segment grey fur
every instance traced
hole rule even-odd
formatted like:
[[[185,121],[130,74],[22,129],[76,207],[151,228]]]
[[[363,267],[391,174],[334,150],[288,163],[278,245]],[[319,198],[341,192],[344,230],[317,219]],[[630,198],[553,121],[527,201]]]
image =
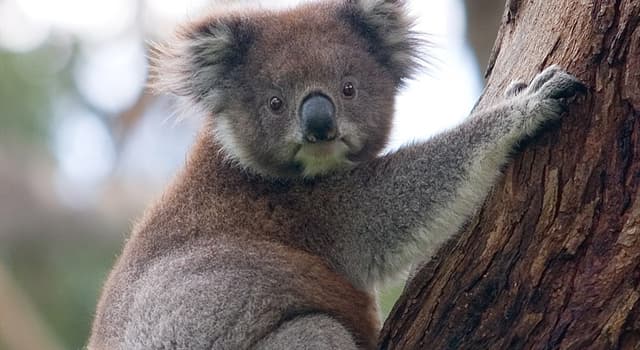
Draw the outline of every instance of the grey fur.
[[[502,103],[472,115],[462,124],[429,140],[381,157],[376,156],[386,141],[391,121],[394,93],[416,64],[412,58],[411,30],[401,2],[389,0],[316,3],[282,13],[243,13],[211,18],[183,31],[180,56],[171,51],[165,58],[176,66],[166,68],[167,80],[157,86],[181,94],[189,103],[212,116],[181,175],[135,229],[107,283],[99,305],[89,346],[90,350],[195,349],[374,349],[379,325],[373,300],[378,284],[406,269],[414,258],[432,255],[481,205],[519,141],[536,134],[547,121],[560,118],[569,97],[584,88],[580,82],[554,65],[535,77],[531,85],[513,83]],[[335,103],[341,139],[314,146],[301,141],[298,107],[305,96],[320,91]],[[281,96],[288,108],[274,113],[265,106],[272,95]],[[355,83],[359,93],[347,99],[339,93],[344,80]]]
[[[352,207],[345,207],[343,203],[336,204],[335,213],[344,213],[336,221],[342,224],[343,235],[339,244],[344,250],[340,256],[349,275],[357,275],[361,286],[370,286],[402,270],[417,256],[423,254],[430,255],[457,232],[461,226],[479,207],[518,143],[525,138],[536,134],[542,125],[551,120],[558,119],[566,107],[564,98],[581,89],[581,83],[556,66],[552,66],[539,75],[528,89],[488,110],[475,113],[460,126],[436,136],[427,142],[407,147],[356,169],[346,177],[338,176],[328,183],[332,186],[342,185],[339,190],[351,199]],[[365,184],[361,183],[364,173],[374,171],[379,182],[368,180]],[[359,251],[358,257],[354,259],[354,251]],[[362,202],[373,205],[362,206]]]
[[[256,350],[273,350],[296,349],[321,350],[356,350],[358,349],[353,338],[346,328],[334,319],[325,315],[312,315],[308,316],[303,316],[285,323],[279,328],[264,339],[256,346]]]

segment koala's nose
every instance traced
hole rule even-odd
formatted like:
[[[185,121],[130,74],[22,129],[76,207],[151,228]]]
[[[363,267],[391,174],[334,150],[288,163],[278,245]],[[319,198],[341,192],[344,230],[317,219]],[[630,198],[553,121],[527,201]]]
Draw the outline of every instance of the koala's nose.
[[[313,143],[332,140],[336,138],[338,133],[335,118],[335,108],[331,100],[326,96],[318,94],[314,94],[309,96],[303,101],[300,112],[304,136],[307,141]]]

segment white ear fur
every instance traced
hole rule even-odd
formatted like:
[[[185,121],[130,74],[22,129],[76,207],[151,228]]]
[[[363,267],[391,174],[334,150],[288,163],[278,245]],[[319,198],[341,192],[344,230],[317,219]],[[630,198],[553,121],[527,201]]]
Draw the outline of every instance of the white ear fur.
[[[388,67],[396,78],[399,84],[408,79],[427,61],[419,55],[419,48],[427,43],[421,36],[413,30],[414,20],[409,16],[404,0],[352,0],[347,2],[347,13],[350,21],[363,36],[369,40],[374,53],[382,64]],[[355,6],[355,11],[348,7]]]
[[[192,28],[185,28],[178,32],[175,39],[167,44],[152,44],[150,51],[150,86],[155,92],[168,93],[198,101],[204,97],[215,84],[217,79],[220,78],[231,56],[233,57],[236,46],[234,42],[235,38],[233,31],[227,24],[218,21],[201,27],[199,31],[194,32]]]

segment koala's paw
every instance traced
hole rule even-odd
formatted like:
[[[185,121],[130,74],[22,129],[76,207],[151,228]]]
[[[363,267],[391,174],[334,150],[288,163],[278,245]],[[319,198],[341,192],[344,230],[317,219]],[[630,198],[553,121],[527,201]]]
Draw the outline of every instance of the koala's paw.
[[[568,106],[568,99],[577,95],[584,94],[587,90],[585,85],[575,77],[569,74],[558,66],[554,65],[547,68],[536,76],[529,86],[521,82],[513,82],[505,92],[506,96],[513,99],[519,105],[518,108],[524,115],[524,131],[528,134],[533,134],[543,124],[547,121],[560,118],[566,110]]]
[[[514,81],[510,83],[510,84],[507,88],[504,93],[504,96],[508,99],[515,97],[518,95],[528,87],[528,84],[523,81]]]

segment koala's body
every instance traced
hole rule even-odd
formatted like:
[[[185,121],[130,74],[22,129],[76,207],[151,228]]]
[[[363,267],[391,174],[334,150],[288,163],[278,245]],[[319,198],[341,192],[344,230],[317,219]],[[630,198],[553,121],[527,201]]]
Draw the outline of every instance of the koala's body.
[[[425,142],[379,157],[391,127],[395,93],[416,68],[418,42],[401,2],[389,0],[336,1],[313,3],[282,12],[238,12],[214,14],[183,29],[175,44],[160,50],[154,86],[175,94],[207,115],[207,122],[181,174],[135,228],[105,286],[96,315],[89,350],[172,349],[375,349],[380,323],[374,296],[376,284],[406,268],[416,256],[428,256],[454,235],[481,204],[519,140],[536,133],[542,123],[560,116],[568,98],[582,87],[578,81],[554,66],[544,71],[528,86],[514,83],[503,103],[473,115],[463,124]]]

